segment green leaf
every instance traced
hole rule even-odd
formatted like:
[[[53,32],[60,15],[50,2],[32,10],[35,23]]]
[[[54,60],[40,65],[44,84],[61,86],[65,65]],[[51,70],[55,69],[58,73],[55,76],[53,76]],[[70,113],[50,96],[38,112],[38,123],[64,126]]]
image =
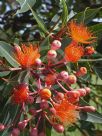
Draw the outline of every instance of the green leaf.
[[[41,21],[41,19],[31,7],[28,3],[28,5],[29,7],[33,15],[33,16],[37,22],[39,26],[40,29],[41,27],[41,30],[48,34],[47,28],[46,28],[44,23],[42,19]]]
[[[68,15],[68,11],[67,6],[65,0],[62,0],[63,7],[62,18],[62,28],[65,24],[66,26]]]
[[[89,26],[90,30],[93,30],[91,31],[95,34],[94,35],[101,38],[102,34],[102,23],[94,25],[90,27]]]
[[[95,123],[102,123],[102,115],[97,112],[80,112],[80,119],[83,120]]]
[[[5,42],[1,41],[0,42],[0,56],[5,58],[13,67],[19,67],[19,63],[14,59],[13,51],[13,47],[11,46],[9,46],[11,45]]]
[[[5,72],[0,72],[0,77],[2,77],[6,76],[11,72],[7,71]]]
[[[80,112],[79,115],[81,120],[83,120],[95,123],[102,123],[102,115],[96,111],[97,112]],[[86,105],[90,106],[89,105],[86,101],[85,101],[82,99],[81,100],[81,105],[85,106]]]
[[[46,55],[45,55],[50,48],[49,35],[42,41],[42,43],[40,45],[40,52],[42,57],[41,58],[43,62],[45,58],[46,60]]]
[[[17,0],[15,1],[19,2],[20,6],[21,6],[20,10],[18,10],[16,14],[21,13],[23,13],[29,10],[29,8],[28,4],[32,7],[36,2],[36,0]]]
[[[86,8],[86,10],[77,14],[76,14],[74,18],[77,19],[78,22],[85,22],[83,23],[88,24],[99,12],[102,8],[96,8],[94,9]]]
[[[30,71],[29,70],[25,70],[21,72],[20,73],[18,79],[17,79],[19,83],[24,83],[22,82],[26,83],[29,83]]]
[[[0,119],[1,120],[3,121],[0,121],[4,124],[10,124],[15,118],[18,113],[19,109],[19,107],[20,106],[16,105],[7,104],[2,113],[2,119]]]
[[[101,80],[102,78],[102,60],[99,64],[98,62],[98,66],[94,66],[93,68],[96,74],[96,75],[100,77]]]
[[[15,119],[16,115],[19,114],[20,109],[18,105],[14,105],[10,104],[10,98],[5,105],[4,108],[1,113],[0,118],[0,122],[6,125],[8,125],[12,123]],[[4,130],[6,131],[0,132],[0,136],[7,136],[9,132],[7,131],[9,130]]]
[[[50,122],[46,121],[46,136],[51,136],[51,134],[52,126],[48,123]]]

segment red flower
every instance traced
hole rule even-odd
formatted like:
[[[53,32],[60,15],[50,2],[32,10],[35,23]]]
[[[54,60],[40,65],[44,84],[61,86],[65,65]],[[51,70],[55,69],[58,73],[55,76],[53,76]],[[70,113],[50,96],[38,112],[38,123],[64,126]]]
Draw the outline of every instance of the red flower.
[[[65,59],[70,62],[76,62],[84,55],[84,51],[83,47],[78,45],[77,43],[73,42],[65,48]]]
[[[45,83],[46,81],[47,85],[51,85],[55,84],[57,76],[57,74],[48,74],[45,78]]]
[[[27,85],[28,84],[21,83],[23,84],[19,84],[15,89],[14,87],[13,92],[12,101],[16,104],[22,104],[22,103],[27,101],[29,94],[28,96],[29,89]]]
[[[59,122],[61,122],[65,125],[69,125],[76,122],[78,117],[78,113],[80,112],[76,111],[76,106],[72,104],[69,102],[68,101],[65,97],[60,104],[55,104],[54,107],[56,111],[56,115],[53,115],[61,121]]]
[[[71,21],[68,28],[70,37],[76,42],[82,43],[85,44],[89,44],[93,42],[94,42],[96,37],[94,37],[92,33],[89,31],[87,27],[86,27],[82,24],[78,24],[74,21]]]
[[[33,46],[31,43],[29,47],[25,45],[22,45],[21,49],[19,46],[15,46],[15,57],[17,61],[21,64],[21,66],[25,68],[30,67],[34,65],[37,58],[38,59],[40,56],[40,54],[39,54],[37,46]]]

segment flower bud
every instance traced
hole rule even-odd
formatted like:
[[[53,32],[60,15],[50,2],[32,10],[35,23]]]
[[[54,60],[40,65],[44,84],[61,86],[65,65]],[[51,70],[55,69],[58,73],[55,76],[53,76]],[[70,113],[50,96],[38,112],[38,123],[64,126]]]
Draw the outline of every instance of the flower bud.
[[[21,131],[22,130],[27,126],[28,122],[28,120],[24,120],[18,123],[18,127]]]
[[[32,96],[28,96],[27,102],[30,104],[33,104],[34,100],[34,97]]]
[[[30,135],[31,136],[38,136],[38,131],[36,127],[35,128],[31,128]]]
[[[75,84],[77,80],[77,79],[75,75],[69,75],[68,78],[68,83],[71,84]]]
[[[41,59],[37,58],[35,61],[36,65],[39,66],[43,63],[42,62]]]
[[[14,47],[14,51],[17,52],[21,51],[21,50],[20,46],[16,45]]]
[[[58,40],[54,40],[51,45],[51,49],[54,50],[58,50],[61,46],[61,42]]]
[[[40,106],[42,109],[46,109],[49,108],[48,102],[46,100],[42,100],[40,104]]]
[[[80,97],[82,97],[86,95],[86,90],[83,88],[81,88],[77,90],[80,94]]]
[[[0,131],[2,131],[6,128],[5,127],[4,125],[0,123]]]
[[[61,76],[64,80],[68,79],[68,72],[66,71],[62,71],[60,74]]]
[[[87,70],[86,67],[80,67],[80,71],[82,75],[83,75],[87,74]]]
[[[91,91],[92,90],[88,87],[85,87],[86,92],[88,95]]]
[[[96,110],[94,106],[85,106],[84,107],[80,107],[77,109],[87,112],[95,112]]]
[[[64,96],[64,94],[60,92],[57,92],[56,99],[63,100]]]
[[[13,128],[12,133],[11,131],[12,136],[19,136],[20,134],[20,130],[17,128]]]
[[[56,111],[54,107],[53,107],[49,109],[52,114],[55,115],[56,115]]]
[[[57,56],[57,52],[54,50],[49,50],[47,54],[48,59],[55,59]]]
[[[85,76],[83,75],[87,74],[87,70],[86,67],[80,67],[79,71],[76,72],[76,76],[80,77],[78,76]]]
[[[95,53],[95,51],[94,47],[90,46],[87,46],[85,49],[85,54],[88,55],[93,55],[91,54]]]
[[[50,98],[51,96],[51,91],[48,89],[47,88],[40,90],[40,92],[39,93],[41,98],[46,100]]]
[[[60,124],[54,124],[53,127],[58,133],[63,133],[64,131],[64,126]]]

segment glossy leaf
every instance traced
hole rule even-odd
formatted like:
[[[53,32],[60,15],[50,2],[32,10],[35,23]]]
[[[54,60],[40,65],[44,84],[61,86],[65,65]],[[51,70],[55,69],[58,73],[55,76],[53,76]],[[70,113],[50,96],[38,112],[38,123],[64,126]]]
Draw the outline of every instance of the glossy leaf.
[[[62,18],[62,26],[66,25],[68,16],[68,11],[67,6],[65,0],[62,0],[63,7]]]
[[[86,8],[86,10],[82,12],[80,12],[77,14],[76,14],[74,18],[77,19],[78,22],[85,22],[83,23],[88,24],[91,20],[92,22],[93,17],[94,19],[95,17],[99,12],[102,8],[98,8],[94,9]]]
[[[0,42],[0,56],[5,58],[13,67],[19,67],[19,66],[18,62],[14,59],[13,48],[14,47],[10,46],[11,45],[5,42],[1,41]]]
[[[36,2],[36,0],[17,0],[15,1],[19,2],[21,9],[20,7],[20,11],[19,9],[16,14],[21,13],[23,13],[29,10],[29,8],[28,4],[32,7]]]
[[[102,115],[96,111],[97,112],[80,112],[79,115],[81,120],[83,120],[95,123],[102,123]],[[89,105],[87,102],[82,99],[81,100],[81,105],[86,106],[84,105]]]
[[[11,72],[7,71],[5,72],[0,72],[0,77],[2,77],[6,76]]]
[[[46,33],[48,33],[47,28],[46,28],[44,23],[42,19],[41,21],[41,19],[37,14],[31,7],[28,3],[28,5],[29,7],[33,15],[33,16],[37,22],[39,27],[40,28],[42,28],[40,29]]]
[[[99,38],[100,37],[101,39],[102,33],[102,23],[98,24],[97,24],[90,27],[90,29],[94,34],[96,36]]]
[[[93,68],[97,76],[101,78],[99,79],[102,79],[102,61],[97,65],[99,66],[94,66]]]

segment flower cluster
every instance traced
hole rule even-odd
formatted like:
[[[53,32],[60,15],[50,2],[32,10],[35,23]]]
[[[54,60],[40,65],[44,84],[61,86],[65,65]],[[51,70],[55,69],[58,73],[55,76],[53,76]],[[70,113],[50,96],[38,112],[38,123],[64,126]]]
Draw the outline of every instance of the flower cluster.
[[[87,27],[82,24],[78,24],[74,21],[71,21],[68,26],[68,36],[72,38],[72,42],[65,48],[65,57],[67,61],[72,62],[78,62],[76,61],[80,60],[81,57],[85,55],[92,55],[94,52],[94,48],[91,46],[86,47],[85,49],[83,44],[90,44],[94,42],[95,42],[96,37],[94,37],[92,33],[89,31]]]
[[[21,71],[25,70],[25,69],[30,73],[30,77],[34,78],[34,80],[32,84],[30,82],[26,83],[24,82],[19,84],[13,88],[12,93],[11,99],[11,103],[20,105],[21,109],[21,110],[18,116],[16,117],[19,122],[18,123],[13,122],[9,127],[13,128],[11,134],[11,136],[19,136],[21,131],[23,131],[26,127],[30,127],[30,130],[29,135],[32,136],[45,136],[45,128],[44,126],[40,132],[38,128],[39,128],[40,123],[44,124],[45,120],[47,120],[58,133],[60,133],[64,132],[64,127],[76,123],[79,118],[79,114],[81,111],[86,112],[94,112],[95,108],[92,106],[81,106],[79,103],[81,97],[84,97],[90,93],[90,88],[88,87],[83,87],[75,88],[73,89],[72,85],[77,83],[78,79],[78,78],[83,77],[87,74],[87,68],[85,67],[80,67],[75,71],[70,74],[68,71],[64,70],[59,72],[59,68],[64,66],[69,62],[78,62],[79,59],[85,55],[90,55],[94,53],[95,52],[94,48],[90,46],[84,47],[84,44],[90,44],[95,41],[95,38],[91,32],[82,24],[78,24],[74,21],[71,21],[68,26],[68,35],[72,40],[70,44],[65,48],[65,52],[64,58],[61,59],[63,60],[59,60],[58,50],[61,49],[62,44],[60,40],[55,40],[51,41],[50,49],[46,54],[46,62],[42,62],[40,58],[40,53],[37,46],[31,44],[27,46],[22,44],[21,49],[19,46],[15,46],[14,49],[14,56],[20,65]],[[8,128],[8,126],[1,124],[0,125],[0,131],[4,130],[4,129]],[[22,121],[20,120],[21,114],[27,115],[26,116]],[[28,105],[27,109],[26,105]]]

